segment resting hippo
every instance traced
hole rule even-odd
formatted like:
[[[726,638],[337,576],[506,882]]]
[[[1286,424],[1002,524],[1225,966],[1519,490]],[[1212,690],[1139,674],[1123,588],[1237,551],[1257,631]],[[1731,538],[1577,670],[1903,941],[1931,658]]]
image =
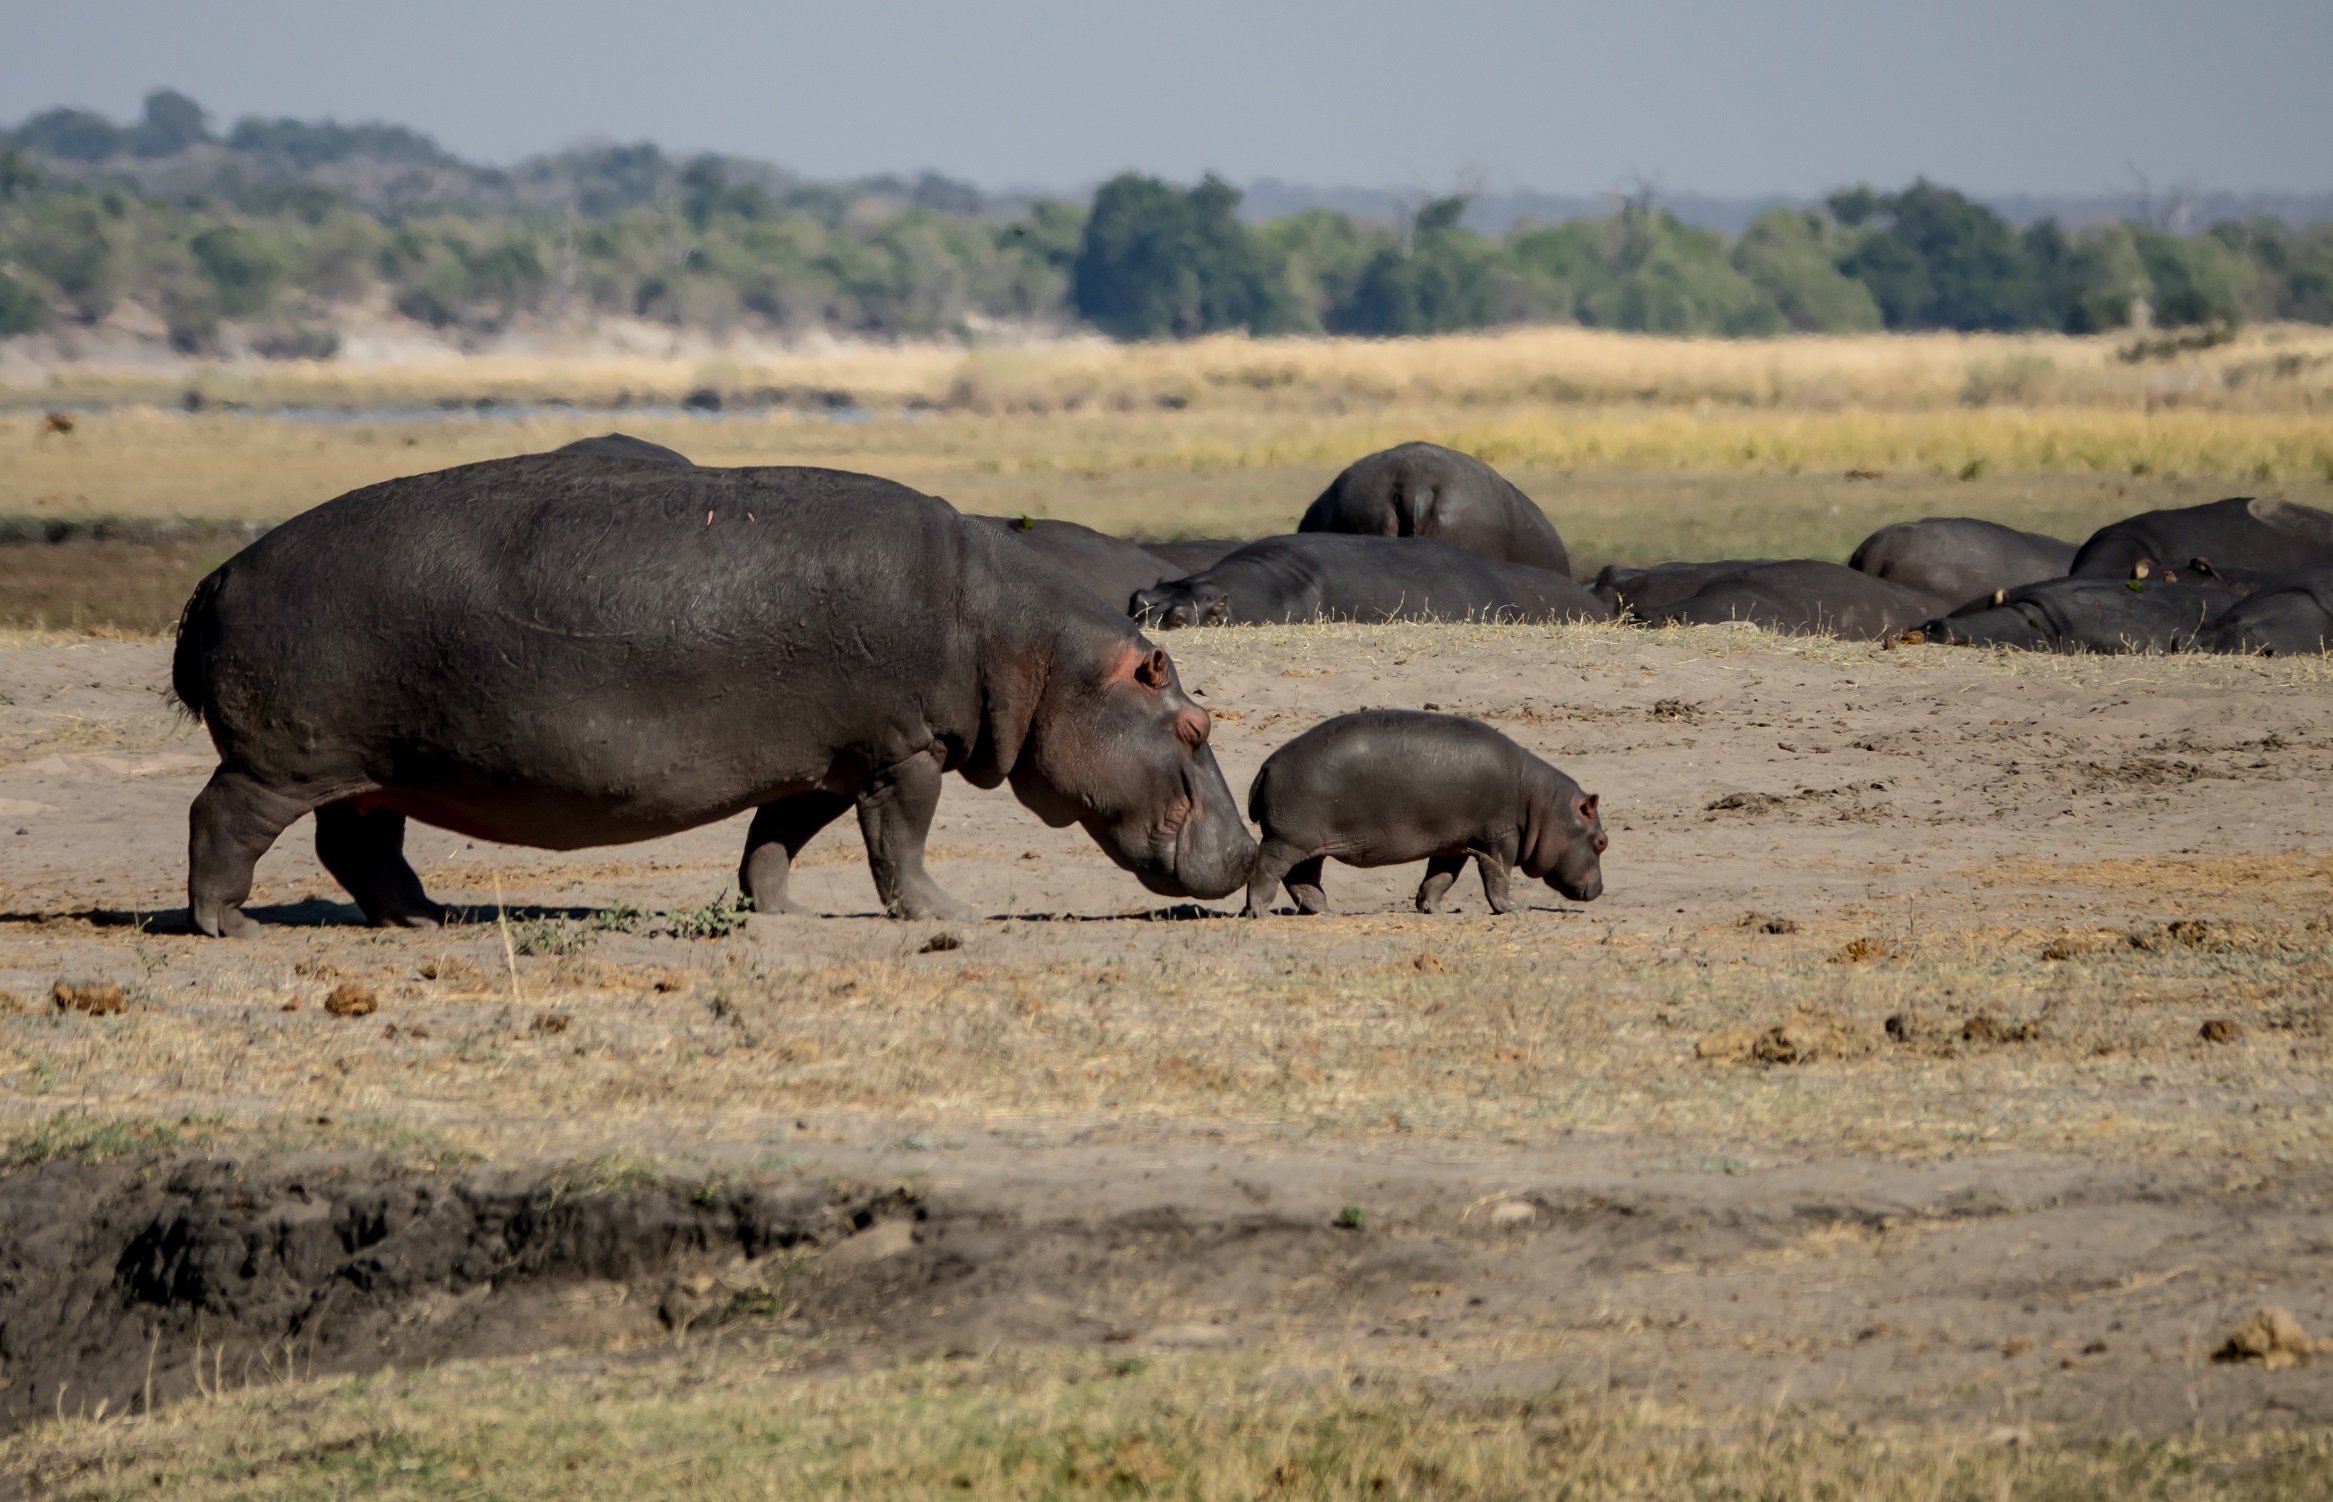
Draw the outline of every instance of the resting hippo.
[[[1142,543],[1144,549],[1166,561],[1171,570],[1165,577],[1180,578],[1203,571],[1246,544],[1243,539],[1183,539],[1171,541]]]
[[[481,463],[364,488],[291,519],[201,581],[183,613],[172,670],[177,697],[207,724],[222,764],[190,810],[190,919],[202,933],[248,935],[258,926],[240,911],[258,858],[301,813],[316,811],[318,856],[376,924],[431,925],[442,917],[400,852],[408,816],[484,839],[563,850],[659,837],[756,808],[738,880],[758,910],[785,910],[790,861],[813,835],[855,804],[878,894],[895,915],[936,916],[956,907],[923,870],[924,841],[946,770],[1013,792],[1051,825],[1079,822],[1117,862],[1159,894],[1221,896],[1244,881],[1254,849],[1208,745],[1209,716],[1184,695],[1167,654],[1024,549],[935,499],[875,477],[811,468],[684,468],[542,454]]]
[[[1437,539],[1485,558],[1570,574],[1569,556],[1555,528],[1531,499],[1480,459],[1429,443],[1411,442],[1358,459],[1335,478],[1304,514],[1297,531]]]
[[[1496,619],[1500,620],[1609,619],[1609,609],[1565,574],[1486,560],[1448,544],[1419,539],[1378,538],[1315,533],[1267,538],[1246,545],[1204,572],[1139,592],[1131,611],[1141,622],[1166,627],[1327,620],[1359,621]]]
[[[1950,603],[1837,564],[1808,559],[1749,563],[1710,574],[1686,599],[1642,612],[1648,624],[1716,624],[1747,620],[1767,629],[1789,634],[1826,634],[1845,639],[1875,640],[1899,632],[1937,615]]]
[[[603,457],[688,466],[694,462],[676,450],[619,432],[612,433],[576,440],[551,451],[562,454],[585,454]]]
[[[2205,652],[2254,653],[2275,656],[2319,654],[2333,647],[2333,569],[2316,569],[2283,578],[2240,600],[2196,634],[2191,649]]]
[[[1848,567],[1954,604],[1977,599],[1995,592],[2066,575],[2077,551],[2076,545],[2044,534],[2022,531],[1979,518],[1930,518],[1885,526],[1864,539],[1850,559]]]
[[[1769,559],[1709,561],[1705,562],[1670,562],[1643,566],[1607,565],[1598,574],[1591,591],[1618,614],[1625,612],[1641,622],[1652,619],[1655,613],[1689,600],[1713,578],[1781,561]]]
[[[1979,603],[1945,618],[1929,620],[1920,628],[1927,640],[1949,644],[1998,644],[2039,651],[2108,653],[2180,651],[2188,648],[2200,630],[2237,602],[2238,594],[2218,585],[2186,581],[2068,578],[2045,581],[2004,592],[2001,604]]]
[[[1260,915],[1282,880],[1303,914],[1325,912],[1321,878],[1325,857],[1364,868],[1427,860],[1430,865],[1415,898],[1418,911],[1431,912],[1470,859],[1476,862],[1488,904],[1498,914],[1512,911],[1507,875],[1513,866],[1573,900],[1592,901],[1601,894],[1600,854],[1608,847],[1595,795],[1584,793],[1572,779],[1489,726],[1459,716],[1376,709],[1334,717],[1283,745],[1267,759],[1250,788],[1249,815],[1265,833],[1249,885],[1246,916]]]
[[[1079,582],[1121,615],[1135,592],[1180,575],[1176,569],[1140,545],[1073,522],[1041,518],[974,515],[968,519],[1000,529]]]
[[[2101,529],[2083,544],[2067,572],[2082,577],[2129,578],[2141,562],[2184,571],[2198,558],[2221,570],[2276,574],[2333,566],[2333,513],[2277,499],[2239,497],[2193,506],[2138,514]]]

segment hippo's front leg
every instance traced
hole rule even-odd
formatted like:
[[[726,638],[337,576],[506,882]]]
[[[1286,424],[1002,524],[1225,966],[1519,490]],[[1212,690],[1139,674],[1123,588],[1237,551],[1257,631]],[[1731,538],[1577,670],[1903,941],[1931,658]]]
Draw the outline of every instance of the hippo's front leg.
[[[1510,896],[1507,861],[1496,852],[1476,851],[1473,857],[1479,869],[1486,902],[1494,913],[1502,915],[1514,912],[1515,906]]]
[[[891,916],[903,918],[970,917],[970,911],[937,886],[924,867],[926,837],[939,800],[943,776],[937,748],[875,774],[861,791],[856,808],[878,896]]]

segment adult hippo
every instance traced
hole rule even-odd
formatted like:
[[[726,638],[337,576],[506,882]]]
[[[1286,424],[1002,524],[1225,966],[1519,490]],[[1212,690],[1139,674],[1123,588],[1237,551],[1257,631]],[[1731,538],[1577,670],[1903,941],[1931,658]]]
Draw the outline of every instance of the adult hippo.
[[[2077,551],[2075,544],[2043,534],[2023,531],[1984,519],[1933,517],[1881,527],[1863,541],[1850,558],[1848,567],[1958,605],[2003,590],[2066,575]]]
[[[1410,442],[1360,458],[1339,474],[1304,513],[1297,531],[1435,539],[1493,561],[1520,564],[1569,575],[1569,556],[1555,527],[1528,496],[1480,459],[1426,442]]]
[[[676,450],[621,432],[611,433],[575,440],[551,452],[563,454],[579,454],[673,465],[690,466],[694,462]]]
[[[2278,499],[2237,497],[2189,507],[2160,510],[2132,516],[2102,528],[2083,544],[2067,572],[2078,577],[2131,578],[2141,563],[2185,572],[2199,559],[2219,570],[2275,575],[2333,565],[2333,513]]]
[[[1700,562],[1679,561],[1640,566],[1612,564],[1601,569],[1590,591],[1618,614],[1626,614],[1641,622],[1652,619],[1654,614],[1689,600],[1713,579],[1747,569],[1772,564],[1782,560],[1753,559]]]
[[[190,919],[202,933],[250,935],[258,926],[241,912],[256,861],[290,822],[315,810],[318,856],[376,924],[427,926],[442,919],[400,850],[408,817],[497,842],[567,849],[655,838],[755,808],[738,882],[759,911],[784,910],[791,860],[815,833],[855,804],[877,890],[888,911],[913,918],[958,910],[923,869],[924,842],[946,770],[1013,792],[1051,825],[1076,823],[1155,893],[1215,897],[1242,885],[1255,848],[1208,746],[1209,716],[1185,696],[1167,654],[1019,545],[932,498],[875,477],[809,468],[707,469],[536,454],[390,481],[351,493],[288,521],[201,581],[183,615],[172,668],[175,693],[208,727],[222,763],[190,810]]]
[[[1979,601],[1950,616],[1926,621],[1920,629],[1926,640],[1954,645],[2008,645],[2028,650],[2073,653],[2163,653],[2190,649],[2198,633],[2238,602],[2239,594],[2219,584],[2151,577],[2147,579],[2066,578],[2044,581],[2003,592],[1997,602]]]
[[[2193,650],[2228,653],[2256,653],[2272,656],[2310,655],[2333,650],[2333,569],[2315,569],[2274,581],[2233,605],[2195,635]]]
[[[1875,640],[1904,630],[1939,614],[1949,602],[1837,564],[1814,560],[1753,561],[1710,572],[1686,598],[1638,612],[1648,625],[1719,624],[1741,620],[1784,634],[1829,635],[1846,639]]]
[[[1180,575],[1180,571],[1140,545],[1073,522],[1043,518],[973,515],[969,519],[1002,531],[1080,583],[1117,612],[1124,614],[1133,594]]]
[[[1609,619],[1610,610],[1565,574],[1487,560],[1459,548],[1436,541],[1314,533],[1267,538],[1247,544],[1204,572],[1137,593],[1131,611],[1144,624],[1165,627],[1312,621]]]

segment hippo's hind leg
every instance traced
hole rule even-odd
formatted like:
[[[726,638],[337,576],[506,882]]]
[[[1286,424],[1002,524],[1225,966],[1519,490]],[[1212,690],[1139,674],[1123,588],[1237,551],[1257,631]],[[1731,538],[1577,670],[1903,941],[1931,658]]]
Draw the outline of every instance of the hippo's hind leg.
[[[241,904],[249,897],[255,865],[284,829],[311,808],[308,802],[268,788],[244,773],[221,766],[191,805],[189,817],[189,918],[192,928],[206,935],[242,938],[257,937],[262,927],[241,911]]]
[[[1306,915],[1322,915],[1328,911],[1322,880],[1326,857],[1317,855],[1298,862],[1289,868],[1283,880],[1286,890],[1295,902],[1299,913]]]
[[[1494,913],[1503,915],[1515,911],[1515,905],[1511,898],[1508,875],[1508,863],[1495,852],[1476,851],[1472,857],[1478,866],[1486,902]]]
[[[1242,916],[1260,917],[1268,908],[1284,877],[1306,855],[1303,850],[1266,832],[1252,867],[1247,900]]]
[[[759,808],[750,826],[738,878],[739,888],[757,913],[803,913],[807,911],[792,902],[787,894],[791,865],[811,838],[851,808],[851,800],[839,794],[817,791],[776,800]]]
[[[316,810],[316,849],[320,862],[355,899],[369,921],[376,927],[436,928],[444,923],[444,909],[430,899],[402,851],[407,822],[405,814],[383,807],[364,812],[349,801],[324,804]]]
[[[1435,912],[1437,905],[1463,871],[1469,858],[1464,854],[1452,855],[1437,855],[1429,859],[1427,872],[1417,892],[1415,902],[1417,911],[1429,914]]]
[[[970,911],[951,897],[930,877],[924,866],[925,843],[940,795],[943,774],[936,752],[914,756],[873,776],[857,799],[857,811],[875,885],[888,914],[901,918],[940,918],[968,916]]]

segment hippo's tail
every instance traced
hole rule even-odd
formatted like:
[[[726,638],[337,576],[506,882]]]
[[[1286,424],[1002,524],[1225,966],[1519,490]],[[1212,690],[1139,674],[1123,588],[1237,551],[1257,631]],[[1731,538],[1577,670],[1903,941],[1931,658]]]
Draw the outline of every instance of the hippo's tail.
[[[1264,804],[1264,795],[1271,768],[1268,758],[1266,764],[1259,768],[1251,783],[1247,800],[1247,816],[1250,821],[1260,825],[1263,821],[1261,810]]]
[[[199,582],[183,609],[177,631],[172,664],[172,692],[179,705],[199,723],[206,720],[209,706],[209,686],[205,672],[206,646],[214,634],[214,609],[223,580],[223,571],[215,571]]]

